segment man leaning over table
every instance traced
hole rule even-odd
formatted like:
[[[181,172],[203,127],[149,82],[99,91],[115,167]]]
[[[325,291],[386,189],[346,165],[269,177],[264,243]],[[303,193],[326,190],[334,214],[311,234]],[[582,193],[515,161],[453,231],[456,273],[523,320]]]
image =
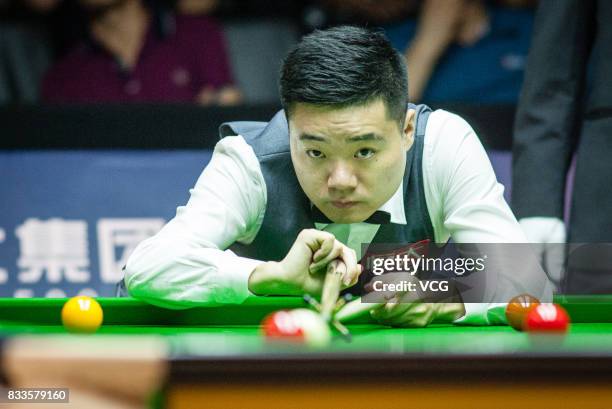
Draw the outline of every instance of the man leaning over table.
[[[283,109],[268,122],[234,122],[223,125],[211,160],[197,181],[187,205],[179,207],[175,217],[154,236],[140,243],[128,260],[125,271],[125,284],[131,296],[162,306],[178,309],[207,304],[240,303],[254,296],[320,294],[326,265],[338,257],[348,266],[343,279],[344,289],[356,284],[362,269],[358,263],[362,243],[429,241],[443,246],[451,237],[455,243],[526,243],[526,238],[503,197],[503,186],[499,184],[477,135],[465,120],[451,113],[407,103],[407,73],[402,57],[394,50],[382,33],[362,28],[343,26],[308,34],[286,58],[281,69],[280,90]],[[497,296],[483,302],[433,303],[415,300],[385,304],[370,311],[373,318],[381,323],[396,326],[425,326],[434,321],[481,325],[506,323],[499,294],[508,291],[507,282],[498,283]],[[552,299],[551,287],[540,269],[519,284],[544,301]]]

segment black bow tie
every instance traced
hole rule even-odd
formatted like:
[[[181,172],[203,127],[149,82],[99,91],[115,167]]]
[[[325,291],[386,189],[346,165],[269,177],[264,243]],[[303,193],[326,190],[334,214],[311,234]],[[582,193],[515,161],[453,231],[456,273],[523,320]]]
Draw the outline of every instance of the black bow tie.
[[[372,224],[389,224],[391,221],[391,215],[387,212],[378,210],[362,222]],[[334,223],[321,212],[316,206],[312,205],[311,208],[313,220],[317,223],[321,223],[330,224]]]

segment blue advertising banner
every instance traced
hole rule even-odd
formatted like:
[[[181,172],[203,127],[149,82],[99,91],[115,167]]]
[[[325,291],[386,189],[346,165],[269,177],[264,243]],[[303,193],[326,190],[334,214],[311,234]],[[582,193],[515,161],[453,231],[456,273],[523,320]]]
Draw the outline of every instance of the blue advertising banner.
[[[173,216],[177,207],[187,202],[190,189],[211,157],[211,151],[128,151],[94,150],[88,151],[0,151],[0,297],[60,297],[80,294],[104,296],[113,296],[116,282],[122,277],[121,269],[132,250],[142,240],[154,234]]]

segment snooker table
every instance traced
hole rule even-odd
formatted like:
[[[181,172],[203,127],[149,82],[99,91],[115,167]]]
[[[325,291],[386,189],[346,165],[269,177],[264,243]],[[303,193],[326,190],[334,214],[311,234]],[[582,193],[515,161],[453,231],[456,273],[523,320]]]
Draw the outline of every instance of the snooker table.
[[[391,328],[377,325],[364,316],[347,324],[353,336],[351,343],[338,337],[327,347],[316,349],[299,345],[267,342],[259,333],[259,322],[267,313],[284,308],[304,307],[302,299],[285,297],[265,297],[250,299],[242,305],[220,305],[180,310],[162,309],[131,298],[98,298],[104,312],[104,324],[95,335],[75,335],[66,333],[60,322],[60,311],[65,299],[0,299],[0,383],[11,388],[69,387],[70,403],[30,404],[34,407],[140,408],[144,407],[173,408],[360,408],[387,407],[446,408],[551,407],[612,408],[612,295],[557,297],[556,301],[565,306],[573,321],[567,336],[534,337],[505,326],[476,327],[435,324],[425,328]],[[24,403],[15,403],[6,407],[25,408]]]

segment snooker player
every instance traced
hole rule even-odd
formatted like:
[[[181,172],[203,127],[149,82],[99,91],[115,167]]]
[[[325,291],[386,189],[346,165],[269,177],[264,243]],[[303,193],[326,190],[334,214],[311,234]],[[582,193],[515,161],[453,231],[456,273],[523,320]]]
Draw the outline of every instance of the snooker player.
[[[131,296],[165,307],[184,308],[209,303],[240,303],[252,296],[320,294],[326,265],[340,258],[346,265],[343,288],[356,284],[361,271],[358,261],[362,243],[394,242],[413,243],[426,240],[444,245],[451,237],[457,243],[526,243],[526,239],[503,197],[503,186],[498,183],[485,151],[471,127],[461,117],[442,110],[432,111],[426,106],[408,105],[406,65],[381,32],[345,26],[307,34],[285,60],[281,69],[280,90],[283,109],[268,122],[234,122],[220,126],[221,137],[210,161],[193,188],[188,202],[157,234],[141,243],[130,256],[125,269],[125,284]],[[482,325],[504,323],[503,303],[430,303],[415,301],[384,304],[370,312],[381,323],[399,326],[425,326],[434,320]],[[551,298],[550,287],[542,271],[530,277],[531,293],[544,301]]]

